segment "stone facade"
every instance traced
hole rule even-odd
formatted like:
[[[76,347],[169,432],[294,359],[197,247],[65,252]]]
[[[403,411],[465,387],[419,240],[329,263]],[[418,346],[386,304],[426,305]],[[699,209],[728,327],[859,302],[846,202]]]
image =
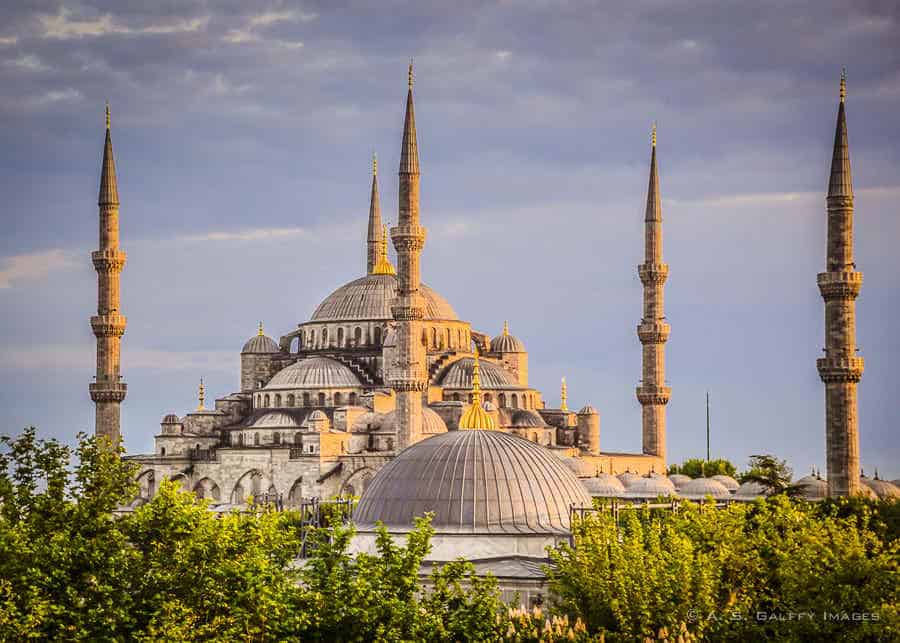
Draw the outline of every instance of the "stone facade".
[[[126,260],[126,254],[119,249],[119,200],[114,158],[110,132],[109,109],[107,104],[106,113],[106,133],[98,202],[99,210],[99,249],[92,253],[92,261],[98,276],[98,302],[97,315],[91,317],[90,323],[96,339],[96,371],[95,380],[88,388],[96,409],[95,424],[95,435],[99,438],[105,438],[113,445],[118,445],[121,436],[120,421],[120,405],[127,393],[127,386],[122,380],[120,373],[120,342],[126,328],[126,317],[120,314],[120,275]]]
[[[817,369],[825,388],[826,459],[829,496],[859,495],[860,491],[859,434],[857,408],[857,385],[865,368],[863,359],[857,356],[855,301],[860,291],[864,275],[856,269],[853,251],[853,192],[844,102],[846,93],[845,79],[842,75],[834,145],[827,199],[827,232],[826,271],[817,275],[817,283],[825,304],[825,356],[817,360]]]
[[[637,333],[642,345],[642,383],[636,390],[637,398],[642,406],[642,450],[645,454],[657,456],[665,460],[666,454],[666,408],[671,392],[665,381],[665,345],[671,329],[664,316],[664,285],[668,276],[668,265],[663,262],[662,215],[656,152],[656,130],[654,125],[652,137],[652,146],[649,183],[645,216],[645,262],[638,267],[638,273],[644,289],[643,300],[643,317],[637,328]]]

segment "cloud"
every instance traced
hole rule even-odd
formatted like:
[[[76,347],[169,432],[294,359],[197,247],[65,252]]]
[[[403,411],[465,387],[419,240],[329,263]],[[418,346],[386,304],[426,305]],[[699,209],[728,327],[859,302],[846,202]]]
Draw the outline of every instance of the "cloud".
[[[18,43],[18,36],[0,36],[0,46],[12,46]]]
[[[57,15],[40,15],[39,19],[43,29],[42,37],[52,39],[67,40],[88,37],[97,37],[112,34],[169,34],[191,32],[195,32],[205,27],[210,17],[186,19],[182,18],[168,23],[158,24],[152,24],[138,28],[133,28],[116,22],[111,14],[104,14],[92,19],[71,19],[72,11],[62,7]]]
[[[290,238],[309,236],[309,232],[303,228],[293,227],[295,228],[259,228],[234,231],[214,231],[196,235],[190,235],[177,237],[176,241],[187,242],[216,242],[280,240]]]
[[[51,250],[2,258],[2,268],[0,268],[0,289],[10,289],[16,283],[42,280],[52,273],[71,267],[75,263],[74,252],[58,249]]]
[[[261,37],[255,30],[262,29],[284,22],[309,22],[319,17],[314,13],[308,13],[297,10],[283,10],[281,11],[270,11],[250,17],[244,28],[232,29],[223,36],[223,40],[232,44],[243,44],[262,41]],[[302,42],[294,41],[275,40],[274,43],[287,48],[296,49],[304,46]]]
[[[213,350],[209,351],[172,351],[129,346],[122,353],[122,370],[182,371],[186,370],[208,372],[233,373],[236,367],[236,351]],[[26,348],[10,347],[0,350],[0,362],[5,370],[50,370],[55,371],[68,370],[85,371],[95,360],[95,349],[92,342],[78,345],[45,344]]]
[[[4,61],[4,66],[11,67],[34,72],[43,71],[51,69],[46,65],[36,56],[32,54],[24,54],[16,58]]]
[[[73,88],[67,88],[59,90],[51,90],[39,96],[33,100],[33,103],[40,106],[66,101],[75,101],[80,100],[83,96],[81,92]]]

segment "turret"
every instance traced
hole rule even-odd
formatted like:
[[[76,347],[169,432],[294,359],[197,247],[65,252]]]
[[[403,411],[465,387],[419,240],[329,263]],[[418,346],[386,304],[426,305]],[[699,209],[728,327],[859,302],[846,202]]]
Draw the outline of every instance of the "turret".
[[[122,380],[120,372],[120,343],[126,328],[126,317],[120,314],[120,275],[126,260],[126,254],[119,249],[119,199],[115,163],[111,139],[109,104],[106,108],[106,131],[98,201],[99,211],[99,250],[92,253],[92,261],[98,276],[98,304],[97,313],[90,321],[96,340],[96,370],[95,381],[88,387],[96,409],[95,436],[108,440],[110,446],[117,447],[121,439],[120,406],[127,393],[127,386]]]
[[[578,411],[577,416],[577,427],[578,443],[582,451],[586,454],[595,455],[599,455],[600,451],[600,420],[599,415],[595,408],[591,405],[587,405]]]
[[[652,129],[650,173],[645,214],[645,262],[638,267],[638,273],[643,286],[643,314],[641,322],[637,327],[637,333],[642,346],[642,384],[635,391],[642,408],[642,451],[646,454],[666,458],[666,407],[672,390],[665,384],[665,346],[671,329],[664,316],[664,285],[668,276],[668,265],[663,263],[662,214],[656,148],[656,125]]]
[[[367,245],[367,274],[373,274],[377,261],[383,239],[383,231],[380,212],[380,207],[378,186],[377,179],[377,157],[373,154],[372,165],[372,182],[370,200],[370,206],[368,222]]]
[[[845,109],[846,77],[841,73],[840,96],[827,198],[827,228],[826,271],[817,275],[817,283],[825,304],[825,356],[817,360],[817,369],[825,387],[825,421],[828,492],[830,496],[846,496],[860,494],[857,385],[864,370],[864,358],[857,356],[855,301],[861,289],[863,274],[856,270],[853,251],[853,220],[854,206]]]
[[[259,321],[257,333],[244,344],[241,353],[241,391],[248,392],[260,388],[266,384],[278,366],[273,360],[279,352],[279,346],[273,339],[265,334],[262,321]]]

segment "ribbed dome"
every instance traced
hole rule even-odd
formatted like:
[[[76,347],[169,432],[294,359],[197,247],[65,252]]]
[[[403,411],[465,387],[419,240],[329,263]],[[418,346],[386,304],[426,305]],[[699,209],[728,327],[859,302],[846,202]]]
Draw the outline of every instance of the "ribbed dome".
[[[591,405],[589,404],[584,406],[578,411],[577,415],[583,416],[588,415],[597,415],[598,413],[596,409]]]
[[[283,369],[276,374],[265,387],[265,389],[294,388],[360,387],[361,383],[353,372],[345,365],[335,360],[324,357],[312,357],[297,362]]]
[[[504,333],[492,339],[490,343],[490,351],[497,353],[524,353],[526,350],[523,342],[516,337],[508,333]]]
[[[423,426],[422,426],[423,434],[429,435],[447,432],[447,427],[444,421],[439,414],[427,406],[423,406],[422,413]],[[378,430],[385,431],[396,431],[398,423],[398,412],[395,410],[383,415],[377,415],[370,421],[374,427],[377,423]]]
[[[900,498],[900,490],[891,482],[879,479],[875,479],[861,478],[862,483],[874,492],[879,499],[893,499]]]
[[[578,480],[559,459],[543,447],[513,435],[497,431],[461,430],[434,436],[407,448],[378,472],[362,496],[354,513],[354,520],[361,529],[372,529],[378,519],[393,530],[411,528],[415,517],[434,511],[432,525],[438,533],[491,534],[566,534],[570,525],[569,506],[591,506],[590,498]]]
[[[263,427],[280,428],[286,427],[289,428],[297,428],[299,425],[294,417],[288,413],[280,412],[272,412],[263,415],[253,422],[252,427],[257,428]]]
[[[168,414],[163,417],[161,424],[178,424],[180,421],[177,415],[173,414]]]
[[[319,422],[328,420],[327,415],[321,410],[315,410],[308,416],[307,421]]]
[[[626,492],[625,488],[617,477],[606,473],[601,473],[595,477],[579,479],[590,495],[594,497],[623,497]]]
[[[672,474],[667,477],[673,484],[677,490],[681,488],[692,480],[692,477],[682,474]]]
[[[752,499],[757,497],[770,495],[771,491],[761,483],[753,481],[748,481],[741,484],[736,492],[735,491],[734,497],[740,499]]]
[[[641,477],[628,486],[626,490],[626,497],[651,499],[660,496],[668,496],[675,495],[676,492],[674,484],[665,477],[660,476],[658,477]]]
[[[730,498],[731,494],[726,487],[716,480],[701,477],[692,480],[684,486],[678,491],[679,495],[687,499],[698,500],[702,500],[709,496],[717,500]]]
[[[800,488],[800,493],[803,498],[807,500],[821,500],[827,497],[828,492],[827,481],[817,477],[810,475],[797,480],[793,485]]]
[[[727,475],[720,474],[712,476],[710,478],[719,482],[728,489],[732,493],[736,492],[741,485],[732,477]]]
[[[329,295],[318,307],[312,315],[311,321],[376,320],[385,320],[394,319],[390,306],[397,293],[397,277],[393,275],[370,274],[342,286]],[[434,320],[458,320],[456,313],[446,300],[426,285],[420,283],[420,291],[425,301],[425,319]]]
[[[521,409],[514,412],[511,417],[511,426],[515,428],[542,428],[547,426],[540,414],[535,411],[529,410],[521,410]]]
[[[521,388],[513,375],[499,366],[489,361],[480,360],[481,389]],[[446,388],[453,388],[468,389],[472,388],[472,375],[474,363],[474,358],[463,358],[451,364],[441,379],[440,385]]]
[[[596,467],[582,458],[566,456],[561,459],[566,466],[579,478],[589,478],[595,476],[597,472]]]
[[[276,353],[280,351],[278,344],[271,338],[265,335],[257,335],[250,338],[244,345],[242,349],[242,354],[263,354]]]
[[[641,479],[639,475],[627,471],[623,473],[616,476],[627,490],[636,480]]]

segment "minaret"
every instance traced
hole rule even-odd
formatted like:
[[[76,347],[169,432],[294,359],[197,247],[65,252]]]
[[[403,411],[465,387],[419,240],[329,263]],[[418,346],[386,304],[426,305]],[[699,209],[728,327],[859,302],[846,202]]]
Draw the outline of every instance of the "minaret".
[[[856,270],[853,253],[853,194],[845,113],[846,79],[842,72],[834,146],[827,199],[827,244],[826,271],[817,275],[817,283],[825,304],[825,357],[817,360],[817,368],[825,387],[826,458],[829,496],[845,496],[858,494],[860,488],[859,445],[857,403],[857,385],[865,368],[863,358],[857,356],[855,301],[862,285],[863,275]]]
[[[120,314],[120,275],[126,260],[126,254],[119,249],[119,201],[115,167],[110,130],[110,113],[108,103],[106,109],[106,134],[99,193],[99,250],[92,252],[92,261],[98,275],[98,307],[96,316],[91,317],[91,325],[96,339],[97,357],[95,381],[89,387],[91,398],[96,404],[95,436],[109,440],[116,447],[121,437],[120,426],[120,405],[126,396],[127,388],[120,375],[120,343],[126,327],[126,317]]]
[[[645,218],[645,261],[637,268],[643,287],[643,317],[636,330],[642,346],[642,383],[636,390],[637,398],[642,406],[642,453],[666,458],[666,406],[670,397],[671,389],[665,385],[665,357],[664,348],[670,332],[670,327],[664,317],[664,285],[668,276],[669,266],[663,262],[662,235],[662,215],[656,152],[656,127],[654,123],[652,134],[652,145],[649,182]]]
[[[372,168],[372,181],[369,216],[368,223],[367,246],[367,274],[372,274],[377,262],[383,233],[381,220],[379,196],[377,180],[377,158],[373,153]]]
[[[411,62],[408,71],[408,92],[399,171],[399,209],[397,226],[391,229],[391,237],[397,254],[398,270],[398,284],[397,297],[392,304],[392,312],[397,328],[397,361],[391,370],[388,382],[397,394],[398,424],[398,449],[402,449],[420,440],[422,435],[422,415],[423,395],[427,388],[426,354],[421,339],[421,328],[424,315],[424,301],[420,291],[420,255],[425,242],[426,230],[419,225],[419,164],[413,102],[413,68]]]

